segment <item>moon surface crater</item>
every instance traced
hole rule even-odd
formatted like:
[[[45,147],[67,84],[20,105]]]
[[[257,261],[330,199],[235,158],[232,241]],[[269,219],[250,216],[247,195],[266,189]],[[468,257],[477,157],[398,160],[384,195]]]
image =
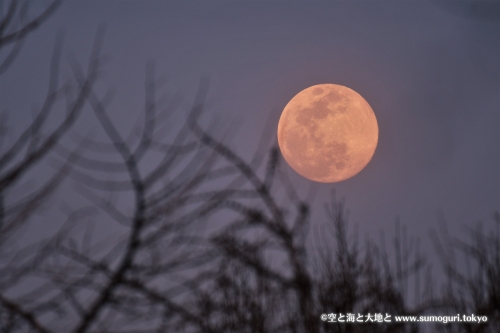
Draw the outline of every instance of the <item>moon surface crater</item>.
[[[286,106],[281,116],[278,127],[278,141],[282,154],[289,165],[297,172],[310,180],[327,183],[340,181],[350,178],[362,170],[372,158],[378,141],[378,124],[374,113],[370,106],[360,95],[350,88],[334,84],[322,84],[307,88],[298,93]]]

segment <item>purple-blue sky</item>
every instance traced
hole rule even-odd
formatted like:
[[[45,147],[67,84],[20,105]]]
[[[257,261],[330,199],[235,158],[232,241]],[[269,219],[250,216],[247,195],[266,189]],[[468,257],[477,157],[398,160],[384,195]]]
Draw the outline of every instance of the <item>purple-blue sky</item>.
[[[143,104],[144,69],[147,61],[154,59],[158,74],[168,78],[164,89],[182,93],[185,103],[176,121],[183,119],[194,96],[201,76],[206,73],[211,79],[209,94],[214,103],[205,113],[221,115],[229,129],[233,121],[240,124],[229,145],[247,160],[251,157],[267,121],[277,122],[281,111],[289,100],[302,89],[315,84],[330,83],[345,85],[359,92],[371,105],[377,117],[380,131],[379,144],[372,160],[362,172],[351,179],[334,185],[338,195],[346,197],[352,222],[359,224],[360,234],[375,233],[382,229],[392,231],[395,216],[399,216],[412,234],[425,236],[428,229],[436,224],[436,212],[441,210],[451,226],[457,227],[481,220],[489,220],[493,211],[500,209],[500,119],[500,2],[468,2],[380,1],[121,1],[67,1],[52,18],[29,38],[18,60],[0,80],[0,106],[11,111],[10,122],[20,129],[31,117],[31,106],[42,102],[45,93],[49,61],[56,32],[62,27],[65,32],[65,55],[73,55],[84,63],[87,59],[99,24],[106,23],[104,50],[108,57],[100,87],[110,87],[117,93],[110,108],[112,116],[125,127],[137,119]],[[314,222],[324,219],[322,204],[328,200],[332,185],[315,185],[286,168],[296,188],[304,198],[312,186],[317,186]],[[94,126],[84,117],[83,125]]]

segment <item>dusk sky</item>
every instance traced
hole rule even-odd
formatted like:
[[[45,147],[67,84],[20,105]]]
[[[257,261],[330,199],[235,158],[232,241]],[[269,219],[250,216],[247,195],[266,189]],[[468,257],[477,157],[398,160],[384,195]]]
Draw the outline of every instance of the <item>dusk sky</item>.
[[[30,36],[18,59],[0,81],[0,101],[2,109],[10,110],[10,125],[21,128],[28,123],[31,106],[42,103],[46,91],[49,63],[57,31],[64,29],[64,59],[75,58],[86,65],[98,26],[106,24],[103,50],[107,57],[98,90],[112,89],[116,94],[109,108],[110,115],[125,132],[140,116],[144,95],[144,73],[147,62],[154,59],[157,76],[165,76],[166,83],[159,90],[168,94],[181,93],[183,101],[174,118],[180,125],[187,115],[202,75],[210,78],[208,97],[211,102],[204,112],[206,120],[218,115],[222,121],[219,129],[232,133],[226,143],[245,159],[250,160],[265,129],[272,128],[269,144],[275,143],[277,123],[282,110],[291,98],[300,91],[315,84],[332,83],[350,87],[363,96],[374,110],[379,126],[379,142],[373,158],[366,168],[352,178],[336,184],[316,184],[298,175],[287,164],[283,166],[302,199],[315,192],[312,224],[324,222],[323,204],[328,201],[331,189],[335,188],[338,196],[344,196],[351,212],[350,221],[358,224],[360,236],[385,230],[392,234],[395,216],[399,216],[412,234],[427,238],[428,229],[436,225],[438,211],[442,211],[454,233],[461,234],[462,227],[481,220],[490,222],[493,211],[500,209],[500,2],[415,1],[84,1],[67,1],[38,31]],[[78,130],[85,133],[96,124],[85,114]]]

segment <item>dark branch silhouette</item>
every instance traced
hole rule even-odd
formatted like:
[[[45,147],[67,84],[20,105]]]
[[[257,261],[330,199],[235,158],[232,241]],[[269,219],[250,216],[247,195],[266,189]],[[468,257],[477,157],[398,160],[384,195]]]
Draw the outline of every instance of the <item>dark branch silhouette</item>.
[[[35,31],[55,12],[62,2],[61,0],[55,0],[40,13],[33,18],[28,17],[29,14],[30,2],[28,1],[23,2],[19,0],[9,0],[7,6],[7,11],[0,19],[0,56],[12,43],[13,45],[6,55],[0,61],[0,75],[2,75],[14,62],[22,47],[23,43],[27,36]]]
[[[264,132],[254,156],[247,160],[222,135],[226,129],[214,120],[207,126],[202,120],[207,111],[208,80],[203,79],[185,123],[172,125],[168,117],[179,105],[177,97],[162,99],[158,97],[159,86],[153,61],[146,66],[142,118],[131,130],[120,127],[110,94],[104,94],[94,86],[102,65],[101,50],[103,32],[99,29],[87,70],[74,61],[71,80],[59,83],[63,36],[57,37],[51,62],[47,96],[32,122],[6,145],[6,116],[1,116],[0,149],[0,331],[5,332],[214,332],[284,332],[311,333],[334,332],[427,332],[429,328],[446,332],[497,332],[500,319],[500,219],[497,212],[494,232],[486,232],[480,227],[471,231],[471,239],[455,239],[446,232],[431,233],[447,277],[443,292],[435,293],[429,263],[420,247],[420,239],[409,237],[404,225],[397,221],[391,246],[387,250],[383,233],[379,244],[368,238],[363,246],[349,230],[348,215],[344,200],[337,199],[334,190],[325,208],[328,224],[311,223],[311,203],[300,199],[287,177],[278,149]],[[24,39],[51,16],[61,2],[55,1],[33,19],[26,18],[29,2],[10,1],[5,15],[0,20],[0,50],[12,47],[0,66],[1,75],[15,60]],[[71,197],[60,185],[68,177],[81,198],[78,202],[65,201],[61,208],[66,218],[49,238],[30,244],[22,232],[36,220],[36,214],[56,191]],[[453,315],[458,313],[488,316],[489,321],[481,324],[454,323],[425,326],[410,322],[394,322],[394,316]],[[325,321],[321,313],[349,316],[375,314],[391,315],[392,322]],[[98,133],[91,137],[78,132],[75,125],[86,107],[98,126]],[[56,166],[56,172],[41,185],[26,184],[46,163]],[[61,108],[62,100],[66,100],[65,115],[59,123],[51,124],[49,118]],[[20,188],[27,188],[20,198],[12,193]],[[71,130],[77,145],[65,139]],[[469,267],[458,263],[460,252]],[[124,110],[127,115],[137,110]]]

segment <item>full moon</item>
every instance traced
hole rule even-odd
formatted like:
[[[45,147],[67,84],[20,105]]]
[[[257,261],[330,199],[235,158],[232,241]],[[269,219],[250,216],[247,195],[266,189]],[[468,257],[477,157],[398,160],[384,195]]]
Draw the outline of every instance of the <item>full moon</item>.
[[[298,173],[304,177],[317,182],[329,183],[342,181],[352,177],[360,172],[370,161],[375,151],[378,141],[378,124],[373,110],[364,98],[353,90],[344,86],[333,84],[320,84],[304,89],[291,99],[282,112],[278,126],[278,141],[280,149],[287,163]]]

